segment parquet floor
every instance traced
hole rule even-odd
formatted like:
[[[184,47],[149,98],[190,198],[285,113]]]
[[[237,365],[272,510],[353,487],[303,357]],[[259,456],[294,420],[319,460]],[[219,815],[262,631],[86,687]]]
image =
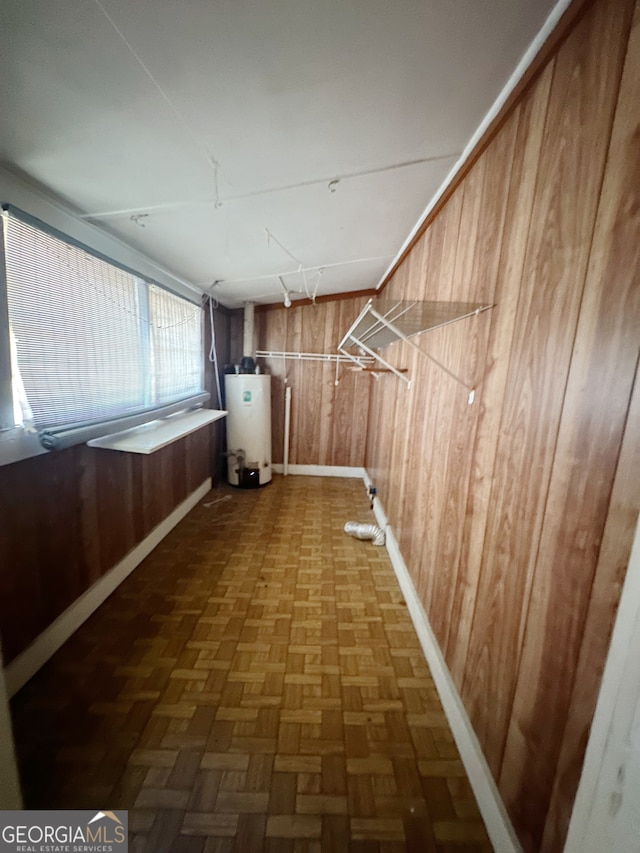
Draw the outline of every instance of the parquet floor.
[[[263,490],[217,489],[209,494],[13,700],[13,716],[27,808],[129,808],[132,852],[141,853],[313,853],[322,851],[478,853],[492,850],[386,552],[341,532],[346,519],[372,520],[363,486],[356,480],[279,476]]]

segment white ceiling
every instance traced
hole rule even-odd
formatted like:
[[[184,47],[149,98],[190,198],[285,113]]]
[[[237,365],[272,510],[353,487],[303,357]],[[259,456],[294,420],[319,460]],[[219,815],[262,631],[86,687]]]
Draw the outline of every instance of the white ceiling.
[[[0,162],[191,284],[213,292],[222,303],[233,307],[245,301],[274,302],[284,298],[279,276],[295,298],[375,287],[495,100],[554,5],[548,0],[268,0],[1,0],[0,13]]]

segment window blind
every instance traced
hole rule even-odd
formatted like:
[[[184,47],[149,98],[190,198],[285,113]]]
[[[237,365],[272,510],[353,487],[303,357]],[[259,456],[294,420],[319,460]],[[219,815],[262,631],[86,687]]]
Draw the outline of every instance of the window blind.
[[[166,403],[186,394],[198,393],[202,388],[201,313],[200,308],[152,284],[149,288],[149,310],[151,321],[151,346],[153,357],[153,396],[157,404]]]
[[[134,414],[197,394],[202,390],[201,308],[74,244],[66,242],[7,212],[3,212],[3,224],[8,314],[17,354],[17,362],[26,397],[38,430],[105,421]]]

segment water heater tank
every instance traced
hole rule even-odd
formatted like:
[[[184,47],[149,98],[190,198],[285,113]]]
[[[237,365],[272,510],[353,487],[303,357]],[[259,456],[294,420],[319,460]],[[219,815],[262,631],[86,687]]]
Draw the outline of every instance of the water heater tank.
[[[225,379],[225,392],[227,416],[226,421],[229,483],[234,486],[251,487],[265,484],[271,481],[271,411],[270,376],[262,374],[226,374]]]

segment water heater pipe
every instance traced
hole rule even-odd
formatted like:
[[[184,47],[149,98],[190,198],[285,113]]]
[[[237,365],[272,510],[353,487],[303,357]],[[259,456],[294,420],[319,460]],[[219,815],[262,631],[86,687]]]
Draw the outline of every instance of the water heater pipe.
[[[243,356],[248,357],[255,358],[254,325],[254,304],[247,301],[244,305],[243,340]]]
[[[291,387],[287,384],[285,391],[285,406],[284,429],[283,467],[283,475],[288,476],[289,454],[290,417],[291,407]]]

